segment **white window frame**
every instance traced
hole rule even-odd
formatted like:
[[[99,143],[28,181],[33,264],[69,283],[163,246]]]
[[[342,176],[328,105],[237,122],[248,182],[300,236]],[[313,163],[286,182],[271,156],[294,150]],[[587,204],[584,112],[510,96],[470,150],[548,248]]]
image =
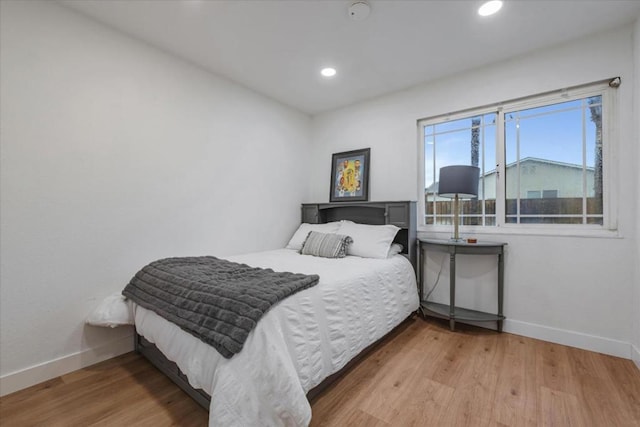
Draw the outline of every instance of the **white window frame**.
[[[419,170],[418,179],[419,230],[438,233],[451,233],[451,225],[425,225],[425,139],[424,130],[425,126],[481,115],[493,112],[498,112],[496,123],[496,167],[498,174],[496,181],[496,226],[460,226],[460,232],[464,234],[519,234],[617,237],[617,172],[615,166],[618,141],[615,123],[617,104],[617,88],[610,88],[607,80],[599,82],[508,101],[496,104],[418,120],[417,125]],[[506,223],[505,200],[506,187],[504,182],[505,172],[504,111],[531,109],[551,104],[576,100],[595,96],[602,96],[602,134],[604,143],[602,152],[603,176],[603,224],[520,224]],[[485,164],[492,164],[488,158]]]

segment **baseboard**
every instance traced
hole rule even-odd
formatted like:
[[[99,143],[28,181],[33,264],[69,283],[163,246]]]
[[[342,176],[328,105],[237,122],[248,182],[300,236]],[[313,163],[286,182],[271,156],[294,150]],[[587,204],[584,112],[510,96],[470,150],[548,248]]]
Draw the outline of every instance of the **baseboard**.
[[[519,321],[506,319],[504,322],[503,330],[506,332],[578,348],[628,359],[632,359],[632,347],[631,343],[581,333],[573,331],[565,330]],[[634,358],[635,363],[640,367],[640,354],[635,348],[636,359]]]
[[[74,371],[134,350],[134,342],[133,335],[115,340],[96,348],[89,349],[67,356],[47,362],[16,372],[0,377],[0,396],[6,395]]]
[[[640,369],[640,349],[637,347],[633,345],[631,347],[632,357],[631,357],[638,369]]]

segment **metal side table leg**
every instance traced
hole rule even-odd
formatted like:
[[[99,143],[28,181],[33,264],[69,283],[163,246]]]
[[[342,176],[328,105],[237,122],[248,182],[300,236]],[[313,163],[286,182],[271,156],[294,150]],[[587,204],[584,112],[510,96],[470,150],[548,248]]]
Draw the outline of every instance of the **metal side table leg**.
[[[453,331],[455,330],[455,289],[456,271],[455,260],[456,256],[454,251],[450,255],[450,304],[449,308],[450,322],[450,330]]]
[[[503,317],[503,309],[504,287],[504,256],[502,252],[498,254],[498,316]],[[497,321],[497,328],[498,332],[502,332],[503,328],[503,319]]]

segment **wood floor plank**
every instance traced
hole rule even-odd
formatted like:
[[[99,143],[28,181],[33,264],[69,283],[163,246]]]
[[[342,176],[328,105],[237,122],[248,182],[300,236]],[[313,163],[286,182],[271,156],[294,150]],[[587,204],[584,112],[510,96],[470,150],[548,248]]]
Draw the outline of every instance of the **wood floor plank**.
[[[536,425],[536,376],[534,343],[522,337],[507,334],[497,342],[497,351],[504,354],[502,361],[502,367],[497,368],[499,374],[494,406],[495,410],[495,419],[498,424],[509,426],[523,426],[532,427]]]
[[[360,426],[383,427],[387,427],[393,425],[383,421],[355,407],[346,418],[345,421],[346,426]]]
[[[447,322],[415,318],[386,339],[342,377],[311,402],[313,413],[311,427],[366,426],[507,426],[511,427],[554,426],[640,426],[640,372],[632,361],[509,334],[460,325],[455,332],[449,331]],[[130,353],[0,398],[0,426],[91,426],[98,427],[121,426],[207,426],[208,414],[147,361],[136,353]]]
[[[405,383],[415,376],[416,371],[422,361],[423,357],[421,353],[412,349],[407,349],[403,351],[396,353],[395,357],[390,358],[386,364],[382,366],[369,386],[366,392],[367,398],[363,401],[358,403],[358,407],[370,414],[380,419],[390,422],[393,420],[393,410],[395,403],[402,394]]]
[[[552,426],[575,427],[597,425],[592,423],[588,418],[585,418],[578,397],[572,394],[552,389],[542,386],[539,391],[540,406],[538,417],[538,425],[551,427]],[[603,425],[616,425],[607,423]]]
[[[409,427],[432,426],[441,425],[440,421],[444,416],[451,406],[452,400],[455,394],[455,389],[433,381],[422,375],[419,372],[406,387],[400,399],[395,402],[394,412],[392,418],[393,425],[405,426]]]
[[[395,425],[419,426],[432,425],[437,425],[438,421],[447,409],[456,389],[432,380],[436,367],[433,361],[445,357],[447,343],[454,341],[455,337],[447,332],[443,333],[437,328],[427,328],[423,334],[417,335],[415,339],[407,345],[421,356],[418,362],[418,368],[407,384],[402,389],[402,393],[393,401],[394,411],[387,415],[386,419],[395,421]]]
[[[615,357],[603,355],[597,355],[602,357],[598,359],[602,364],[606,366],[611,383],[615,384],[618,391],[620,407],[615,410],[622,410],[621,408],[625,408],[628,415],[627,419],[640,420],[640,391],[639,384],[637,380],[638,375],[638,371],[636,367],[633,363],[621,363],[621,359]]]
[[[537,347],[537,359],[540,377],[542,386],[554,390],[563,392],[574,395],[578,393],[579,389],[579,385],[572,380],[572,374],[566,346],[560,346],[547,342],[542,342]]]

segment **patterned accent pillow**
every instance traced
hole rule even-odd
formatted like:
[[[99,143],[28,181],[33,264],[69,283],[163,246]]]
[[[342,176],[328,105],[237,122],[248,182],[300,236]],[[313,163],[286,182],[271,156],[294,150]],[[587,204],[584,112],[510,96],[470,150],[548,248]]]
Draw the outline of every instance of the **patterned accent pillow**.
[[[322,233],[314,231],[310,231],[299,252],[304,255],[310,255],[328,258],[342,258],[346,256],[348,245],[354,241],[349,236],[330,233]]]

